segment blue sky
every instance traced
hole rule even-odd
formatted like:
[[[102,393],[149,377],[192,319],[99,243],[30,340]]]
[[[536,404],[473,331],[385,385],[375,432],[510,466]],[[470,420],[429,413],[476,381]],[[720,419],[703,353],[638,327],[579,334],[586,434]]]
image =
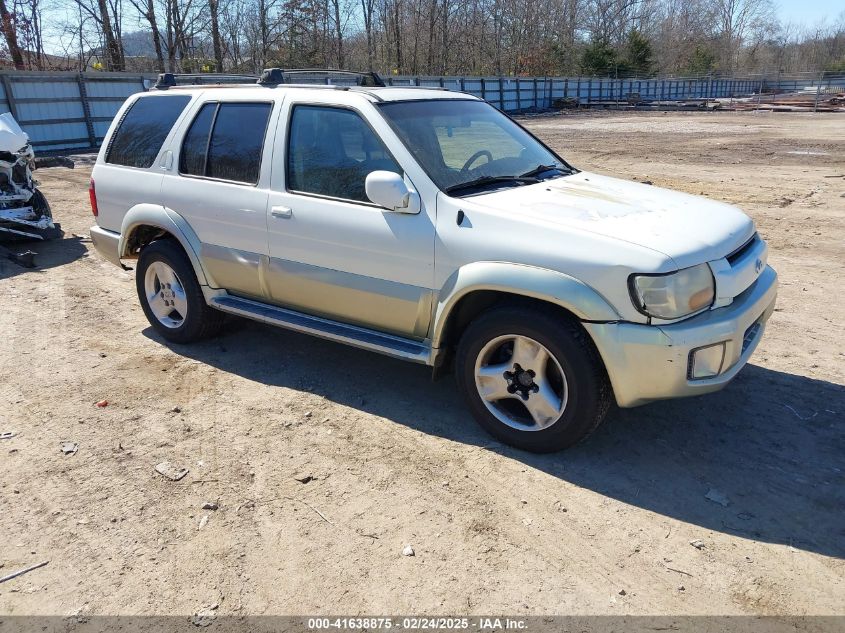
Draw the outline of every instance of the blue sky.
[[[845,8],[844,0],[776,0],[779,7],[778,14],[782,21],[787,22],[803,23],[807,25],[813,25],[827,16],[829,22],[833,22]]]

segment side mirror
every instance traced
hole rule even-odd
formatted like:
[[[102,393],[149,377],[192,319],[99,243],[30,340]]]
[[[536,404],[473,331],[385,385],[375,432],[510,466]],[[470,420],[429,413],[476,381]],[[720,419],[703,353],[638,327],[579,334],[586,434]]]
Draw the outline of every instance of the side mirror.
[[[370,201],[393,212],[415,214],[420,211],[419,196],[416,192],[410,191],[402,176],[393,172],[380,170],[368,174],[365,181],[365,192]]]

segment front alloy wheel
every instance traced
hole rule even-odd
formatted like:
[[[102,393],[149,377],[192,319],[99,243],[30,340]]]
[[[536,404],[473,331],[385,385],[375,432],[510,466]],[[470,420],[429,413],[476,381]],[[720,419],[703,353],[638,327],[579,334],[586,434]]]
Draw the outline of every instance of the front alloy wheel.
[[[603,420],[611,401],[611,392],[603,364],[589,336],[575,319],[540,305],[496,307],[473,320],[461,336],[456,355],[456,378],[469,407],[479,424],[492,435],[513,446],[535,452],[552,452],[568,447],[586,437]]]
[[[475,372],[475,383],[479,394],[488,410],[503,424],[521,431],[538,431],[546,428],[560,419],[567,405],[567,379],[560,364],[544,345],[527,336],[517,335],[503,335],[495,338],[486,344],[477,357]]]

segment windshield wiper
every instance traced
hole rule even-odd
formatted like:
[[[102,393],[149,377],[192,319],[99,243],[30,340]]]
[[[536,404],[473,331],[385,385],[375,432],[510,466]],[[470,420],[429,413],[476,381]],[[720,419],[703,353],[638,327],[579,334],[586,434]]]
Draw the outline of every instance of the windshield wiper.
[[[507,183],[526,184],[539,182],[538,178],[522,175],[524,176],[486,176],[447,187],[443,193],[450,194],[463,190],[486,187],[488,185]]]
[[[519,176],[522,177],[536,177],[546,172],[553,171],[558,171],[564,174],[569,173],[568,171],[563,168],[556,165],[544,165],[540,164],[535,168],[524,173]]]

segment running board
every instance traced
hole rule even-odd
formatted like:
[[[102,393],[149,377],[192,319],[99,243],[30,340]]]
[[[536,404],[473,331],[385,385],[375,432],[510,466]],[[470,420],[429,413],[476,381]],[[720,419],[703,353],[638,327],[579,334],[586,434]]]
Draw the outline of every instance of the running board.
[[[229,295],[211,298],[209,305],[222,311],[287,329],[350,345],[405,360],[430,365],[432,356],[430,347],[422,343],[357,326],[350,325],[331,320],[313,316],[255,301]]]

